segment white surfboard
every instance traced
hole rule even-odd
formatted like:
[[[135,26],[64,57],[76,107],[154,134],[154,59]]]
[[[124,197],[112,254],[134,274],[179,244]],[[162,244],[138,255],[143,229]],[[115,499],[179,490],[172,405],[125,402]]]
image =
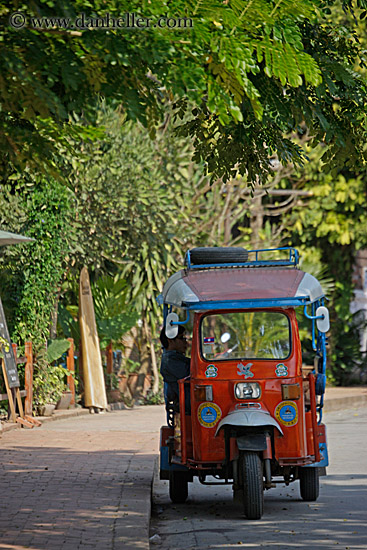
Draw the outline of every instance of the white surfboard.
[[[93,299],[91,291],[90,282],[87,268],[83,267],[80,276],[79,299],[79,318],[82,353],[82,364],[84,384],[84,403],[86,407],[93,407],[99,409],[107,409],[107,399],[100,347],[95,318]]]

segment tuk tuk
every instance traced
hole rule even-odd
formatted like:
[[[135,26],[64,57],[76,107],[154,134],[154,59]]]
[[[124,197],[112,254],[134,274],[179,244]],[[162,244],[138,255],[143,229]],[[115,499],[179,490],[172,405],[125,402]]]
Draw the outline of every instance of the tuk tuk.
[[[160,479],[169,480],[169,494],[173,503],[184,503],[188,495],[188,485],[196,476],[203,485],[231,484],[236,501],[242,502],[244,514],[248,519],[261,519],[264,506],[264,489],[270,489],[278,483],[289,483],[299,480],[301,498],[306,501],[315,501],[319,494],[319,475],[325,475],[328,462],[325,425],[321,421],[326,378],[326,334],[329,329],[329,317],[322,288],[316,278],[297,268],[299,257],[296,249],[289,247],[246,251],[242,247],[223,248],[197,248],[187,252],[184,267],[168,279],[158,300],[164,309],[164,326],[168,338],[175,338],[179,326],[192,321],[192,336],[190,377],[179,380],[179,404],[166,400],[167,426],[161,427],[160,446]],[[304,314],[311,321],[312,345],[315,353],[313,366],[303,366],[301,344],[295,308],[302,307]],[[190,410],[185,409],[185,387],[190,389]],[[181,319],[173,308],[185,312]]]

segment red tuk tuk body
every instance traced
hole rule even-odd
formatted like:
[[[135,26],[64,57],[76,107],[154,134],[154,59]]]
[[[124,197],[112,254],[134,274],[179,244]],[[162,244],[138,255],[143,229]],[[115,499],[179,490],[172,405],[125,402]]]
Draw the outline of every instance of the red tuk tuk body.
[[[212,427],[208,427],[199,421],[200,415],[198,411],[202,401],[198,395],[203,385],[212,387],[213,397],[213,403],[217,403],[220,410],[217,415],[223,418],[236,408],[264,410],[275,416],[276,407],[282,399],[282,388],[290,386],[297,388],[302,386],[302,360],[298,334],[298,328],[294,310],[289,309],[283,312],[290,318],[292,330],[292,352],[289,358],[282,362],[286,368],[288,373],[286,378],[280,378],[276,376],[275,371],[279,360],[252,360],[251,371],[253,375],[250,382],[257,382],[261,388],[261,397],[255,402],[248,401],[240,402],[235,398],[235,385],[241,375],[238,375],[238,360],[228,361],[222,365],[218,362],[213,364],[218,368],[215,383],[211,384],[205,374],[210,363],[200,356],[199,327],[203,314],[195,316],[193,332],[195,336],[192,346],[191,379],[190,383],[192,411],[192,435],[194,454],[193,459],[199,462],[214,462],[225,458],[223,431],[215,438],[217,423]],[[304,398],[300,391],[296,397],[298,422],[292,425],[282,425],[283,432],[287,437],[280,434],[275,439],[275,456],[278,461],[293,459],[296,465],[301,465],[312,462],[310,456],[314,454],[313,442],[307,445]],[[244,375],[241,380],[245,381]]]
[[[318,477],[328,463],[324,426],[321,422],[325,377],[326,345],[325,334],[320,331],[314,343],[317,357],[316,368],[303,368],[301,346],[295,309],[297,305],[313,304],[311,320],[323,319],[322,290],[316,279],[295,268],[296,251],[291,248],[289,263],[276,260],[264,264],[258,260],[258,251],[254,261],[226,263],[225,250],[223,263],[218,262],[216,249],[196,249],[201,251],[199,267],[180,271],[168,280],[163,291],[166,322],[173,326],[184,323],[167,307],[177,306],[193,313],[193,330],[190,375],[189,379],[179,381],[180,393],[180,413],[175,413],[168,407],[169,425],[161,430],[161,479],[170,479],[170,497],[175,502],[183,502],[187,496],[187,484],[196,475],[203,484],[233,483],[234,496],[242,498],[246,518],[259,519],[263,511],[263,489],[269,489],[276,483],[300,479],[302,499],[316,500],[319,490]],[[202,250],[215,250],[216,263],[202,264]],[[190,386],[191,414],[185,412],[185,384]],[[207,482],[207,476],[214,476],[215,481]]]

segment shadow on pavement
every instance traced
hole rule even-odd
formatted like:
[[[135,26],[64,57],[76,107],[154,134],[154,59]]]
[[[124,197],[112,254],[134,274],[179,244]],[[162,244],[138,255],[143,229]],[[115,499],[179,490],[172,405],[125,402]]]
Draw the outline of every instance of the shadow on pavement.
[[[152,466],[155,459],[155,454],[143,454],[136,460],[136,450],[75,451],[60,446],[52,447],[15,446],[0,450],[0,548],[15,549],[31,548],[41,550],[75,549],[79,548],[88,549],[147,548],[141,541],[147,533],[146,507],[150,504],[149,494]]]
[[[189,485],[189,499],[185,505],[173,505],[169,499],[167,482],[156,482],[151,534],[158,533],[162,541],[161,548],[188,549],[233,549],[243,545],[248,549],[278,548],[282,550],[291,549],[328,549],[336,547],[346,549],[364,549],[367,538],[367,529],[365,519],[365,512],[367,505],[366,483],[367,479],[365,475],[333,475],[320,478],[320,498],[315,502],[303,502],[299,496],[298,481],[286,487],[282,485],[265,493],[264,517],[258,521],[249,521],[244,518],[241,505],[233,502],[231,487],[207,487],[195,482],[193,486]]]

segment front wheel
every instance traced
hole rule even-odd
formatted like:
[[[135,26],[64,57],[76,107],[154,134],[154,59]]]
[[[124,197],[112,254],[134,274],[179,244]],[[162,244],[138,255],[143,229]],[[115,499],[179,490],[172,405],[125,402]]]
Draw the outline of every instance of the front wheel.
[[[264,499],[262,462],[259,456],[256,452],[243,452],[241,461],[243,488],[243,503],[245,516],[249,519],[260,519],[263,513]]]
[[[188,496],[188,482],[186,472],[172,471],[171,470],[169,480],[169,493],[171,501],[174,503],[180,504],[185,502]]]
[[[301,468],[299,476],[300,478],[300,492],[301,496],[304,501],[316,501],[319,495],[319,473],[317,467],[310,467],[308,468]]]

